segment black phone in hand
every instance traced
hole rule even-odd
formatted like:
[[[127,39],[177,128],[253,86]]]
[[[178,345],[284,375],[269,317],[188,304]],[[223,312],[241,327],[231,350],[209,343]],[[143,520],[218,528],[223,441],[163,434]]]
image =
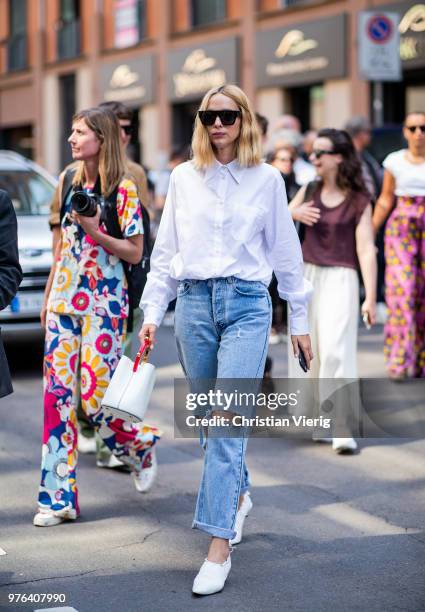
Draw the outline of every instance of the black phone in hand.
[[[303,352],[299,347],[299,354],[298,358],[299,360],[299,364],[302,370],[306,373],[308,372],[308,370],[307,363]]]

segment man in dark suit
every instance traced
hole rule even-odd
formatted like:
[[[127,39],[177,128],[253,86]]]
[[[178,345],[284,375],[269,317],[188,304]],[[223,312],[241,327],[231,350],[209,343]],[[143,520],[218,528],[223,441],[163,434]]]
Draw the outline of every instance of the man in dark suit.
[[[10,304],[17,291],[22,278],[22,271],[19,262],[17,235],[17,222],[15,212],[11,201],[6,191],[0,190],[0,310],[2,310]],[[10,394],[13,390],[7,360],[0,335],[0,397]]]

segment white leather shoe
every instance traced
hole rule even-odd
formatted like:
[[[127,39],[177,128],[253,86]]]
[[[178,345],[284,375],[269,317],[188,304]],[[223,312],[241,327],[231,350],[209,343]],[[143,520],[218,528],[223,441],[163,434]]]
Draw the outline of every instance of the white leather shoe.
[[[222,564],[212,562],[207,559],[206,558],[194,580],[192,592],[198,595],[208,595],[220,592],[223,588],[231,568],[231,557],[229,553],[227,560]]]
[[[229,544],[232,545],[238,544],[241,542],[243,533],[243,527],[246,516],[247,517],[253,506],[249,491],[247,491],[244,495],[243,501],[237,513],[235,524],[236,535],[233,540],[229,540]]]
[[[155,448],[154,448],[147,453],[143,460],[142,466],[141,470],[133,472],[134,483],[137,490],[141,493],[147,493],[153,484],[157,475],[158,467]]]
[[[356,441],[352,438],[332,438],[332,445],[333,449],[338,453],[352,453],[357,449],[357,445]]]

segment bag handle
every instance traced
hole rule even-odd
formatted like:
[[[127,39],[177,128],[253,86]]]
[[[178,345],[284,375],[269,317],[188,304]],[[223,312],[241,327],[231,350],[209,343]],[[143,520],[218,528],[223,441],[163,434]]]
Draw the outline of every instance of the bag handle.
[[[151,343],[149,337],[150,336],[146,336],[145,335],[144,342],[141,346],[136,356],[133,367],[133,372],[136,372],[143,357],[143,362],[146,363],[151,349],[150,350]]]

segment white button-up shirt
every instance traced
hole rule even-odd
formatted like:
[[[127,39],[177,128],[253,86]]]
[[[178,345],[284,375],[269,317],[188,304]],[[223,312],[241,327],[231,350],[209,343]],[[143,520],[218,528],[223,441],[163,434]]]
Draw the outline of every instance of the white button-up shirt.
[[[176,297],[178,281],[186,279],[206,279],[233,276],[250,281],[260,281],[269,286],[273,269],[277,278],[279,295],[290,303],[290,329],[292,334],[308,334],[307,304],[311,289],[310,283],[303,279],[303,262],[300,244],[288,207],[284,182],[278,170],[264,163],[248,168],[242,167],[234,160],[225,166],[218,162],[204,170],[197,169],[192,161],[177,166],[171,175],[169,188],[151,260],[151,267],[140,305],[144,312],[144,323],[159,325],[170,301]]]

